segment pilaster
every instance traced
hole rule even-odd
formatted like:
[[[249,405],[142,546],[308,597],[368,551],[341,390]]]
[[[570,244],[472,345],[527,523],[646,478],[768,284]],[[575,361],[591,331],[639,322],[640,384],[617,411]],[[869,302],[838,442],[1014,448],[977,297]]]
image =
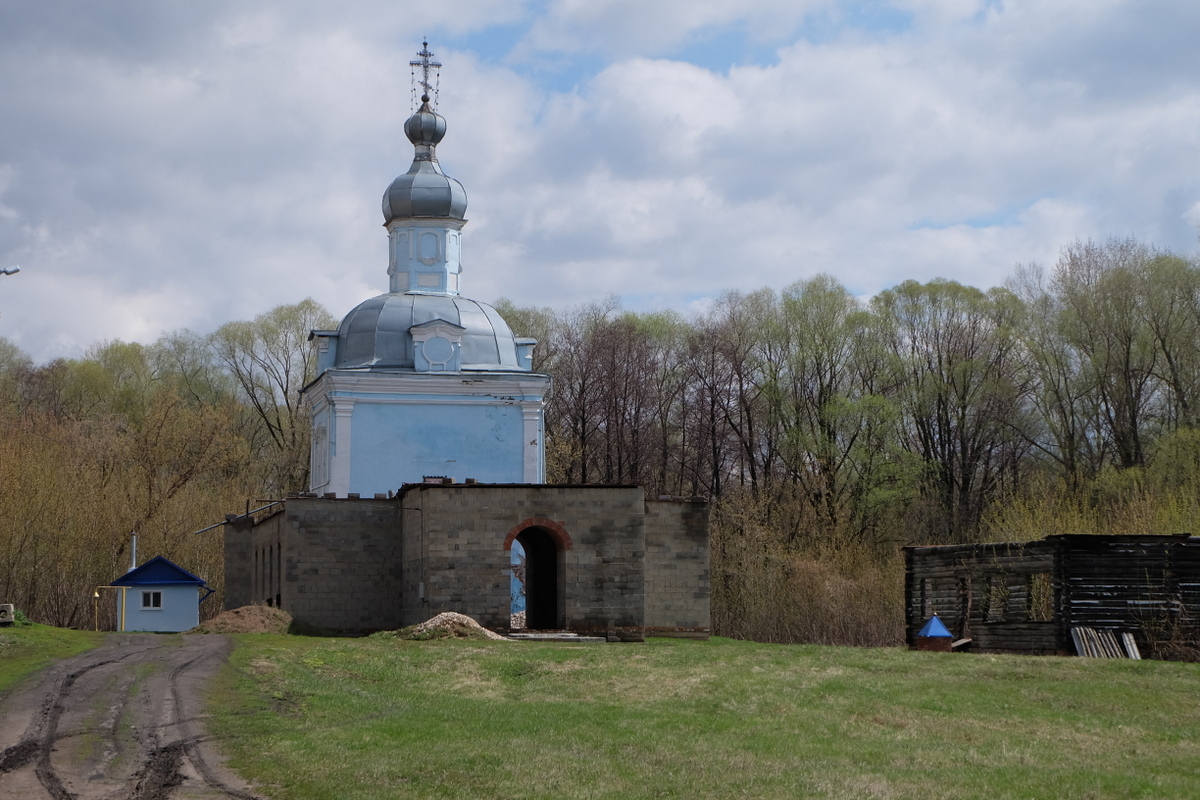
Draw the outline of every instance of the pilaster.
[[[544,466],[543,401],[539,399],[534,401],[524,401],[520,403],[523,417],[524,440],[523,482],[539,484],[545,482]]]
[[[334,438],[330,468],[330,478],[327,491],[336,493],[340,497],[344,497],[350,490],[352,427],[353,410],[356,402],[355,398],[334,396],[330,398],[334,408]]]

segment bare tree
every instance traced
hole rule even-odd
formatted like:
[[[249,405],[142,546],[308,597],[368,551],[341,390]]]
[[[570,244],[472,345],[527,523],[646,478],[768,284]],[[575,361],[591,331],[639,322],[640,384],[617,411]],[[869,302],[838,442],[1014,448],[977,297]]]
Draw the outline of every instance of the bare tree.
[[[974,535],[988,499],[993,495],[1006,471],[1015,472],[1020,466],[1025,439],[1020,432],[1026,424],[1024,409],[1028,387],[1022,378],[1013,323],[1019,319],[1019,300],[1007,290],[982,291],[950,281],[936,280],[924,285],[910,280],[875,297],[874,306],[890,331],[890,344],[899,395],[908,428],[908,446],[926,462],[938,509],[926,531],[931,538],[958,541]]]
[[[266,482],[269,490],[279,493],[306,488],[308,475],[309,424],[301,390],[316,377],[316,360],[307,338],[311,330],[332,328],[338,323],[325,309],[310,298],[294,305],[277,307],[248,322],[232,322],[222,326],[211,336],[211,345],[216,356],[240,387],[245,400],[253,409],[260,423],[258,439],[255,443],[267,465]]]

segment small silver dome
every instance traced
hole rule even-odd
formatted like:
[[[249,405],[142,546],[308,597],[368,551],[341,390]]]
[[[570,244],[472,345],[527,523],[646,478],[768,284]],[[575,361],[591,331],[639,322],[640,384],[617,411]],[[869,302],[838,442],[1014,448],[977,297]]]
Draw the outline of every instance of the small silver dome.
[[[443,173],[436,157],[436,146],[444,137],[446,130],[445,119],[431,109],[427,96],[423,96],[421,108],[405,122],[404,130],[415,149],[414,161],[408,172],[396,178],[384,193],[382,207],[385,224],[399,218],[427,217],[465,219],[467,200],[465,191],[459,182]]]
[[[351,311],[342,321],[338,333],[336,368],[415,368],[413,339],[409,329],[413,326],[439,319],[462,327],[461,362],[463,370],[519,370],[515,340],[511,329],[495,309],[486,304],[460,297],[406,293],[387,293],[367,300]]]
[[[446,121],[442,116],[433,111],[428,101],[428,95],[422,95],[422,105],[418,111],[405,122],[404,127],[405,134],[414,146],[423,145],[429,145],[434,146],[440,143],[446,132]]]

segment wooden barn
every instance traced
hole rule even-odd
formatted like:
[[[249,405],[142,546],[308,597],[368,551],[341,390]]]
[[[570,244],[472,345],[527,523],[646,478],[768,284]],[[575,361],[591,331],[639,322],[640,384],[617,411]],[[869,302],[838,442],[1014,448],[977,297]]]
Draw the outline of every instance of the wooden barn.
[[[1195,640],[1200,623],[1200,536],[1115,536],[1109,535],[1056,535],[1034,542],[906,547],[906,639],[912,647],[924,622],[936,613],[957,639],[968,640],[971,652],[1076,655],[1075,638],[1082,629],[1131,635],[1141,652],[1152,651],[1166,643]]]

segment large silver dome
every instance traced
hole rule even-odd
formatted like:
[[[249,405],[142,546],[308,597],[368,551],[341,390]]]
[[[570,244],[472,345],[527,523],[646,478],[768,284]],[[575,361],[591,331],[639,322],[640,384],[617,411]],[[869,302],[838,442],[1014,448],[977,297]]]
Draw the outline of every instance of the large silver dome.
[[[386,224],[399,218],[428,217],[465,220],[467,201],[465,190],[459,182],[443,173],[436,157],[436,146],[446,134],[446,120],[431,109],[427,96],[422,96],[423,103],[416,113],[405,122],[404,131],[415,149],[414,160],[408,172],[396,178],[383,194],[382,209]]]
[[[336,368],[414,368],[414,347],[410,327],[435,320],[444,320],[463,328],[461,347],[462,370],[518,370],[516,344],[512,331],[496,310],[489,305],[461,297],[404,293],[390,293],[377,296],[362,303],[346,316],[339,327]]]

